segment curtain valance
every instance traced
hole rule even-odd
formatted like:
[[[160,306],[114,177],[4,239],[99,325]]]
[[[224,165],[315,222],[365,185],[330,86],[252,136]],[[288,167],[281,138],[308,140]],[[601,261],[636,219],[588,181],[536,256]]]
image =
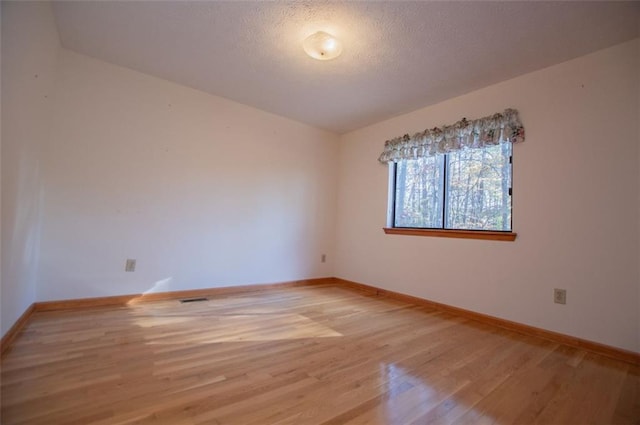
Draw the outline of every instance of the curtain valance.
[[[468,148],[480,148],[491,145],[496,145],[502,143],[512,143],[524,141],[524,128],[520,121],[517,109],[507,109],[502,113],[497,113],[493,115],[470,121],[464,118],[452,125],[432,128],[416,133],[411,136],[409,134],[386,141],[384,149],[378,160],[384,163],[431,156]]]

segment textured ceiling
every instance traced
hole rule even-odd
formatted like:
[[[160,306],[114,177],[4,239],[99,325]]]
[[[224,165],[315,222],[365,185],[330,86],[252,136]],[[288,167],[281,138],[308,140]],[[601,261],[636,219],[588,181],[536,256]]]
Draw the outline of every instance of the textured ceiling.
[[[168,1],[162,2],[65,1],[53,3],[62,44],[65,48],[339,133],[348,131],[510,78],[637,37],[640,18],[640,2],[415,2],[393,1],[348,2]],[[323,62],[308,58],[302,48],[303,38],[318,30],[324,30],[340,38],[344,44],[344,52],[339,58]]]

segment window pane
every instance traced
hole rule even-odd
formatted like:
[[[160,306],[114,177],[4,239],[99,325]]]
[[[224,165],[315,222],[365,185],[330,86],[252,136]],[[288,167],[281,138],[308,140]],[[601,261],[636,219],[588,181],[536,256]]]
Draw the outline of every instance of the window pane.
[[[509,161],[511,154],[511,143],[504,143],[499,145],[481,149],[469,149],[458,151],[448,154],[447,175],[447,210],[445,227],[451,229],[467,229],[511,231],[511,197],[508,192],[511,185],[511,165]]]
[[[402,161],[396,164],[396,182],[394,226],[401,227],[442,228],[444,180],[443,176],[444,156],[439,156]]]

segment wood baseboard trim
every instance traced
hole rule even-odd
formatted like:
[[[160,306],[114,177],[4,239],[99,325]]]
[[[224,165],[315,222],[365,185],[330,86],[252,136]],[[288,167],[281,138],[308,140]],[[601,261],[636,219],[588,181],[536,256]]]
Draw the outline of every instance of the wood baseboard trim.
[[[189,290],[164,292],[145,294],[135,294],[115,296],[60,300],[32,303],[1,339],[0,346],[0,354],[4,354],[19,333],[28,322],[33,313],[39,312],[83,309],[104,307],[123,306],[147,302],[170,300],[176,299],[226,295],[239,293],[254,292],[294,287],[323,285],[334,286],[337,282],[335,278],[330,277],[326,278],[318,278],[263,284],[257,284]]]
[[[13,325],[2,337],[0,344],[0,354],[4,354],[9,348],[14,340],[27,323],[31,316],[35,310],[35,303],[32,303],[23,313],[17,320]]]
[[[185,298],[191,298],[232,294],[248,292],[255,292],[276,289],[304,286],[312,286],[324,284],[336,285],[333,278],[317,278],[265,284],[256,284],[188,290],[163,292],[144,294],[135,294],[114,296],[60,300],[41,302],[36,302],[34,306],[36,312],[82,309],[100,307],[132,305],[147,302],[171,300]]]
[[[342,286],[355,290],[362,291],[373,295],[385,297],[421,306],[428,307],[487,324],[527,335],[541,338],[615,359],[636,365],[640,365],[640,353],[635,352],[580,338],[523,324],[492,316],[409,295],[335,277],[336,282]]]
[[[640,353],[635,352],[523,324],[409,295],[339,278],[328,277],[266,284],[259,284],[190,290],[128,295],[39,302],[31,304],[2,338],[0,342],[0,353],[4,354],[10,347],[13,341],[35,312],[69,310],[113,306],[121,306],[147,302],[207,296],[216,296],[305,286],[334,285],[364,292],[374,295],[398,300],[417,305],[428,307],[494,326],[531,336],[543,338],[554,342],[581,349],[640,366]]]

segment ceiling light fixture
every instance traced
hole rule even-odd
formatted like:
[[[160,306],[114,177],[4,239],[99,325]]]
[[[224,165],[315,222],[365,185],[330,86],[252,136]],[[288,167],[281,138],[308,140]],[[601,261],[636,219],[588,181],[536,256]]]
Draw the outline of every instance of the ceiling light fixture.
[[[318,31],[305,39],[303,43],[303,47],[306,53],[314,59],[323,60],[329,60],[338,57],[342,52],[342,43],[335,37],[323,31]]]

